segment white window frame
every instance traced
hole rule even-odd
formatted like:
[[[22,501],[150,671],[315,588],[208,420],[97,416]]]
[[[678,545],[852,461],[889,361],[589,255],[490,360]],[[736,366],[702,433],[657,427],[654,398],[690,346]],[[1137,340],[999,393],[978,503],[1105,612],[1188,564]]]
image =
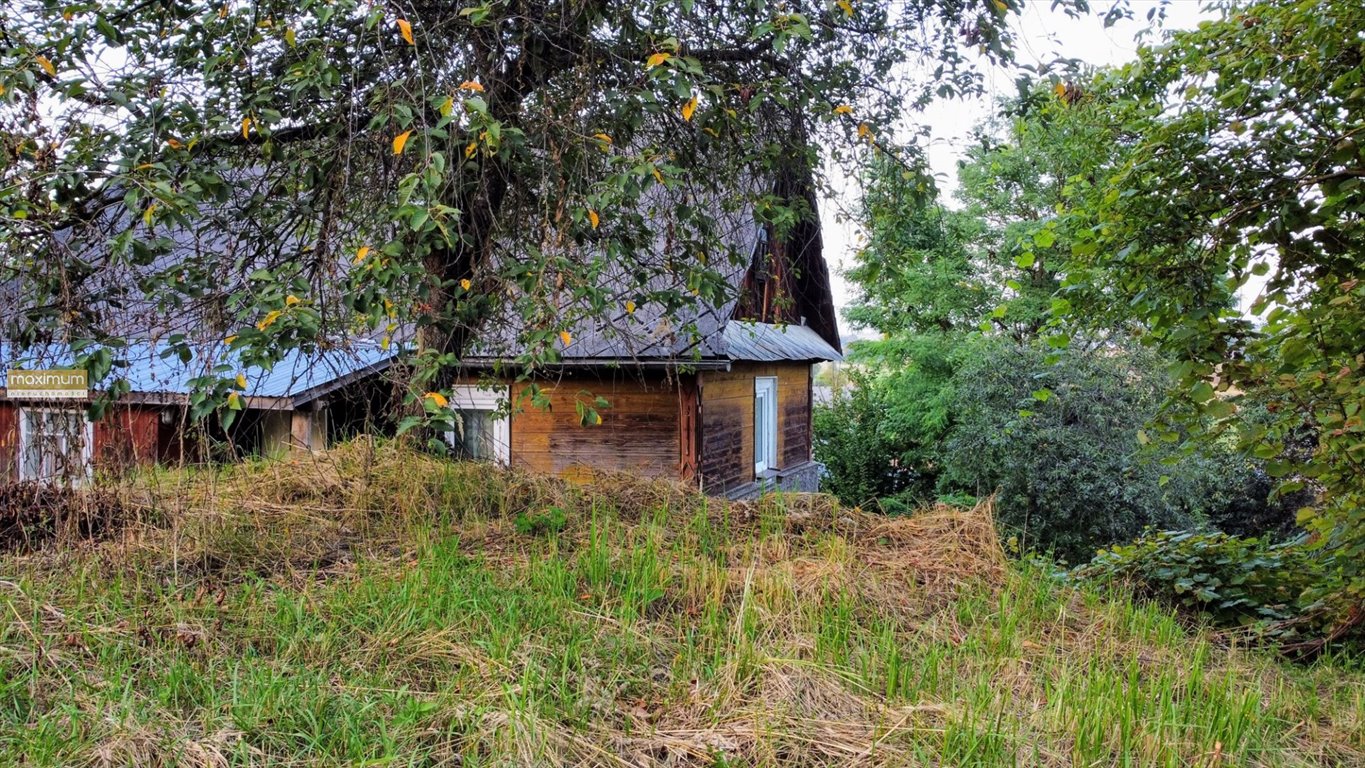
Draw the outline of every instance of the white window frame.
[[[769,471],[777,468],[778,461],[777,452],[778,413],[777,402],[777,377],[755,377],[754,403],[755,407],[754,432],[754,451],[755,475],[760,476]]]
[[[24,481],[55,482],[68,481],[75,485],[83,483],[91,476],[93,469],[94,426],[83,409],[23,406],[17,409],[19,442],[18,446],[18,460],[19,480]],[[82,442],[81,455],[82,471],[80,475],[71,477],[41,477],[29,471],[28,462],[28,446],[31,439],[29,423],[29,413],[50,413],[75,414],[79,416],[82,427]]]
[[[510,463],[510,421],[506,411],[506,406],[509,396],[509,390],[506,386],[490,389],[472,385],[457,385],[452,388],[452,394],[447,405],[452,412],[461,410],[490,412],[496,416],[492,421],[494,450],[494,459],[504,467]],[[446,434],[448,444],[454,445],[454,431]]]

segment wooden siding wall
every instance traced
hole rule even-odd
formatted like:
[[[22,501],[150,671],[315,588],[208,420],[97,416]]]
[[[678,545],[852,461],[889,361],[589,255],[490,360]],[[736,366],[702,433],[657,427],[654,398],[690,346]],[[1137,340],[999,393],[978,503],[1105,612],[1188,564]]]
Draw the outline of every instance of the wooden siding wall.
[[[659,376],[643,380],[585,375],[539,385],[550,401],[550,410],[539,409],[526,398],[527,383],[512,385],[511,465],[576,481],[590,481],[598,470],[629,472],[648,477],[679,477],[683,466],[680,454],[680,393],[677,384]],[[600,409],[601,425],[582,426],[575,406],[578,401],[590,406],[598,395],[609,401],[610,407]]]
[[[94,444],[92,454],[98,468],[116,471],[123,470],[139,464],[156,462],[159,457],[159,408],[129,405],[125,406],[114,406],[106,416],[94,424]]]
[[[0,402],[0,481],[17,480],[18,476],[18,426],[17,409],[10,402]]]
[[[780,363],[772,364],[736,363],[729,372],[705,372],[701,373],[701,470],[703,487],[710,492],[722,492],[754,481],[754,379],[761,376],[777,376],[778,421],[777,450],[781,469],[808,461],[811,455],[810,366],[802,363]]]
[[[102,419],[94,424],[92,455],[98,468],[119,471],[138,464],[156,462],[160,457],[160,428],[159,409],[154,407],[128,405],[116,406]],[[13,481],[19,478],[19,406],[10,401],[0,401],[0,481]]]

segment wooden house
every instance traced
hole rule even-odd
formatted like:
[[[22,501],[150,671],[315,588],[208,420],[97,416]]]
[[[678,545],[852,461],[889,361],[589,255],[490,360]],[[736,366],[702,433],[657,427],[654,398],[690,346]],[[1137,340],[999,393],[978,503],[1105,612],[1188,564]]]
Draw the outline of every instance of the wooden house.
[[[751,258],[729,270],[730,298],[722,307],[703,304],[665,314],[646,306],[608,318],[583,316],[574,326],[558,363],[527,382],[496,376],[515,355],[515,334],[481,339],[468,356],[449,398],[456,428],[448,437],[457,454],[587,482],[603,471],[692,481],[711,494],[740,498],[767,489],[816,490],[822,467],[812,457],[812,368],[817,362],[840,359],[839,335],[817,215],[812,215],[779,240],[770,228],[745,222],[735,227],[735,248],[750,251]],[[85,476],[95,467],[210,458],[203,446],[230,444],[237,452],[269,455],[291,450],[315,450],[363,430],[389,430],[404,356],[365,341],[338,342],[326,351],[294,352],[268,371],[241,365],[246,380],[241,417],[230,432],[197,439],[195,430],[214,430],[212,424],[196,424],[187,417],[197,378],[232,360],[219,341],[188,362],[170,358],[155,340],[130,341],[126,350],[128,391],[105,416],[90,424],[80,401],[15,398],[0,379],[0,478],[26,479]],[[71,363],[69,350],[54,345],[22,353],[0,346],[0,370],[58,368]],[[532,385],[541,393],[534,404],[529,396]]]

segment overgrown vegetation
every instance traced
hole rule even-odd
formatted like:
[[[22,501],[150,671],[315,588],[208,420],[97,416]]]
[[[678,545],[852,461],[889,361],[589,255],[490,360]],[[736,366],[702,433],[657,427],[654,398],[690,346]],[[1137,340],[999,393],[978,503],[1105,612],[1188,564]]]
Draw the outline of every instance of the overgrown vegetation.
[[[1142,48],[1131,65],[1023,84],[961,162],[956,204],[940,199],[932,180],[890,162],[869,165],[864,214],[870,240],[850,274],[863,291],[849,318],[885,334],[853,352],[864,367],[862,412],[889,414],[855,464],[864,481],[844,483],[836,460],[830,487],[846,500],[899,508],[944,494],[998,492],[1001,520],[1025,547],[1082,563],[1099,548],[1128,544],[1149,528],[1159,531],[1102,555],[1093,570],[1136,582],[1140,590],[1231,623],[1260,615],[1263,635],[1316,630],[1316,650],[1365,626],[1362,385],[1362,146],[1359,128],[1365,93],[1359,40],[1365,21],[1359,2],[1320,1],[1219,4],[1216,20]],[[1260,584],[1252,595],[1233,587],[1249,580]],[[815,423],[831,428],[834,410]]]
[[[1331,658],[1292,668],[1132,599],[1059,584],[1038,567],[1006,561],[985,506],[969,511],[941,507],[893,520],[837,507],[824,497],[772,497],[753,503],[723,504],[670,485],[611,480],[593,491],[361,443],[315,459],[159,475],[122,492],[143,518],[118,540],[0,559],[0,755],[26,765],[741,765],[1185,765],[1318,766],[1365,760],[1365,674]]]

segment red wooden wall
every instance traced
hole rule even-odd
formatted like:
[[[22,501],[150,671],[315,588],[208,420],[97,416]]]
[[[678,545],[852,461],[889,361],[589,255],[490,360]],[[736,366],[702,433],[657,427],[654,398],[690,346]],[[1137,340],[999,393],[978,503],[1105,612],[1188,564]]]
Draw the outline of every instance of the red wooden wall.
[[[11,402],[0,401],[0,481],[16,480],[18,476],[18,429],[17,410]]]
[[[155,462],[160,456],[159,432],[161,428],[158,408],[135,405],[114,406],[108,414],[94,425],[94,442],[92,453],[96,466],[104,470],[119,471],[140,464]],[[0,481],[13,481],[19,478],[19,407],[12,401],[0,401]]]

